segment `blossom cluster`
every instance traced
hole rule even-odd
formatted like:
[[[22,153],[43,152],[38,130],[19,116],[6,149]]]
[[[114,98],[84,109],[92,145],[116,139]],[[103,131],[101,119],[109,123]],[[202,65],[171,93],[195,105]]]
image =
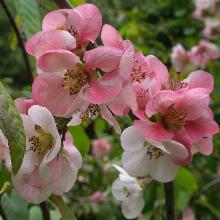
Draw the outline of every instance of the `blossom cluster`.
[[[194,12],[193,11],[193,16],[197,19],[204,22],[205,28],[204,26],[203,32],[203,36],[207,38],[208,39],[217,39],[220,35],[220,6],[218,0],[195,0],[195,6],[196,8]]]
[[[171,61],[173,66],[176,70],[180,72],[185,71],[192,69],[194,70],[198,68],[204,69],[209,63],[218,60],[220,56],[219,48],[214,44],[209,42],[206,40],[201,40],[198,44],[192,47],[190,51],[186,51],[186,50],[181,44],[177,44],[177,45],[173,47],[171,54]]]
[[[82,159],[80,153],[73,145],[70,135],[58,129],[53,116],[69,119],[68,126],[75,126],[89,119],[94,119],[98,113],[120,134],[121,130],[116,118],[130,114],[134,119],[132,125],[124,130],[121,135],[121,145],[123,149],[122,162],[123,168],[116,166],[120,173],[119,178],[113,183],[112,192],[116,199],[121,202],[123,214],[128,218],[133,218],[139,215],[144,206],[143,192],[139,181],[134,177],[149,177],[161,182],[168,182],[174,179],[179,166],[190,163],[194,154],[198,152],[207,155],[212,154],[212,136],[218,132],[218,126],[214,119],[213,113],[209,106],[211,102],[210,94],[213,90],[214,84],[213,77],[208,73],[202,70],[191,72],[187,78],[183,79],[181,74],[170,75],[165,65],[158,58],[153,55],[144,56],[141,51],[136,51],[131,41],[123,39],[115,28],[108,24],[102,25],[102,16],[97,7],[91,4],[84,4],[72,9],[62,9],[48,13],[43,20],[42,30],[30,38],[25,45],[26,51],[36,59],[37,74],[32,85],[32,99],[27,100],[20,98],[15,101],[24,123],[26,138],[26,152],[22,166],[18,174],[12,178],[14,187],[23,198],[32,203],[39,203],[45,200],[52,194],[61,195],[70,190],[76,179],[78,171],[82,164]],[[217,49],[203,40],[199,45],[192,50],[187,56],[193,57],[195,66],[205,65],[209,58],[219,56]],[[94,142],[93,153],[97,159],[109,153],[110,146],[103,140]],[[5,163],[8,169],[11,170],[10,157],[6,138],[1,134],[2,145]],[[96,40],[101,32],[102,45],[98,47]],[[177,54],[184,54],[184,48],[179,46]],[[180,58],[175,62],[179,63]]]

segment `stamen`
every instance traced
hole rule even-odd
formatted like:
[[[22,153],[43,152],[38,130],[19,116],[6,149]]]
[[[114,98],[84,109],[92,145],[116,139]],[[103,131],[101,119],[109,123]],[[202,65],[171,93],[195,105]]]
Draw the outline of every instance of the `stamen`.
[[[88,77],[86,73],[85,72],[84,68],[82,64],[77,63],[74,68],[75,69],[69,70],[68,69],[64,75],[62,82],[62,86],[65,90],[69,90],[71,95],[77,94],[81,89],[84,86],[88,83]]]
[[[147,150],[147,155],[149,155],[150,159],[150,160],[154,158],[157,159],[162,156],[163,156],[163,154],[162,150],[152,145],[148,147]]]
[[[143,81],[145,78],[145,72],[143,71],[141,66],[137,64],[139,63],[138,62],[136,59],[134,62],[134,65],[131,75],[133,82],[139,82],[139,83]]]
[[[86,111],[81,114],[80,117],[82,121],[85,121],[97,115],[98,111],[98,109],[97,105],[91,104],[90,104],[86,110]]]
[[[34,136],[30,138],[27,140],[31,143],[32,147],[31,145],[30,150],[32,150],[34,152],[38,151],[36,152],[40,153],[40,141],[39,137]]]
[[[175,110],[174,105],[170,105],[172,106],[169,106],[167,111],[165,115],[162,118],[162,123],[166,129],[168,131],[173,133],[176,132],[180,131],[185,125],[186,123],[186,115],[184,113],[176,111],[176,108]]]
[[[69,29],[67,30],[70,34],[76,38],[77,38],[79,34],[77,30],[71,25]]]
[[[180,74],[182,73],[178,72],[177,72],[175,76],[175,77],[169,79],[169,81],[168,88],[166,89],[175,90],[173,91],[178,90],[187,86],[187,83],[181,81],[180,78]]]
[[[123,192],[126,198],[127,197],[131,194],[130,193],[127,187],[123,187]]]

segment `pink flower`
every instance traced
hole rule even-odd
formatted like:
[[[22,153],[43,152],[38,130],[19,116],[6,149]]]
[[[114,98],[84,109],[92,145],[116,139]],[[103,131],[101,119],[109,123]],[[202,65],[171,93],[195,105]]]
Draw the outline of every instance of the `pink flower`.
[[[194,89],[174,91],[169,90],[161,91],[155,95],[151,101],[146,107],[146,114],[152,121],[148,119],[144,120],[138,120],[134,121],[134,126],[142,136],[150,140],[156,141],[160,141],[169,140],[173,139],[184,144],[189,149],[189,144],[193,144],[205,139],[211,137],[218,132],[218,127],[217,123],[213,120],[213,114],[208,107],[210,100],[209,95],[202,93],[200,88],[194,88]],[[207,145],[206,148],[209,153],[211,146]],[[202,150],[198,149],[203,153],[204,149]]]
[[[109,142],[105,139],[96,139],[98,140],[94,140],[92,146],[92,151],[94,155],[97,159],[99,159],[103,157],[108,155],[111,148],[111,146]]]
[[[100,202],[105,200],[106,199],[106,195],[105,192],[97,191],[93,193],[89,198],[90,201],[93,202]]]
[[[219,17],[215,17],[213,18],[209,18],[205,19],[205,27],[203,31],[203,34],[206,38],[211,39],[213,40],[218,38],[220,34],[220,22]]]
[[[176,70],[181,72],[184,71],[188,62],[188,57],[187,53],[185,49],[181,44],[178,44],[174,47],[173,47],[171,55],[171,60],[172,64]]]
[[[89,42],[90,42],[94,43],[101,29],[102,23],[102,16],[100,12],[96,6],[92,4],[83,4],[73,9],[64,9],[58,10],[48,13],[45,17],[43,21],[42,26],[43,31],[57,30],[58,29],[65,30],[69,32],[75,38],[76,38],[77,43],[77,47],[86,47]]]
[[[193,67],[199,67],[203,68],[211,61],[217,60],[219,57],[219,51],[218,47],[214,44],[207,42],[209,41],[203,40],[201,41],[200,41],[198,45],[193,47],[192,48],[190,52],[188,54],[190,62]]]
[[[210,14],[214,13],[216,8],[216,2],[217,4],[216,0],[195,0],[195,3],[196,9],[193,13],[193,15],[196,19],[201,20],[205,19],[203,18]]]

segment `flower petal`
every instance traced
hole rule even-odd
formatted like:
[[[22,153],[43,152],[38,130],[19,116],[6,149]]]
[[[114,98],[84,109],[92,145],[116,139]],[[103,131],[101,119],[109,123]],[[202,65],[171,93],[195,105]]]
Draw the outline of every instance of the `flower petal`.
[[[49,31],[43,32],[44,31],[39,32],[31,37],[25,44],[25,48],[28,53],[37,57],[50,50],[54,50],[61,49],[71,50],[75,48],[76,46],[76,41],[75,39],[69,32],[61,30],[51,30],[53,31]]]
[[[116,29],[110,25],[106,24],[105,24],[102,29],[101,36],[102,41],[104,45],[104,46],[108,46],[117,48],[123,50],[123,40],[122,38]]]
[[[37,59],[37,66],[42,70],[48,72],[61,72],[67,69],[71,69],[74,68],[75,64],[80,62],[79,57],[77,56],[73,53],[67,50],[60,49],[58,50],[52,50],[48,51],[42,55]]]
[[[84,59],[86,63],[86,69],[88,70],[93,69],[100,68],[105,72],[110,72],[117,69],[119,65],[122,54],[122,51],[118,49],[111,47],[103,47],[103,46],[85,52]]]
[[[136,120],[135,122],[134,120],[134,127],[138,130],[139,134],[146,138],[147,139],[154,141],[162,141],[171,139],[173,136],[173,134],[169,132],[164,129],[161,123],[155,123],[148,120],[144,121],[140,120]]]

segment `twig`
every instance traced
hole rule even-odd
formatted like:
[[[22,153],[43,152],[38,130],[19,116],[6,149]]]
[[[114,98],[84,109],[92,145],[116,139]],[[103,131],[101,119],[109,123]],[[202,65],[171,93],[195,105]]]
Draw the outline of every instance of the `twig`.
[[[47,204],[48,203],[44,202],[40,204],[41,212],[42,210],[43,219],[46,220],[51,220],[49,211],[47,205]]]
[[[66,0],[53,0],[58,6],[60,8],[65,8],[63,9],[67,8],[70,8],[71,10],[72,7],[68,1]]]
[[[5,0],[0,0],[0,2],[10,22],[13,28],[17,38],[19,44],[22,51],[22,53],[24,61],[27,71],[28,75],[29,75],[28,79],[31,80],[28,82],[32,83],[33,77],[31,67],[29,62],[28,57],[26,53],[22,38],[18,28],[17,27],[12,15],[11,14],[5,2],[3,1]]]
[[[167,182],[169,183],[164,183],[165,198],[166,204],[166,220],[176,220],[175,210],[174,193],[174,186],[173,182]]]
[[[214,179],[208,183],[197,193],[191,198],[190,202],[191,202],[199,197],[204,193],[210,188],[218,184],[220,184],[220,177],[218,177]]]
[[[67,206],[63,200],[62,197],[56,196],[57,195],[52,195],[50,198],[50,199],[58,208],[62,216],[62,219],[65,220],[77,220],[77,219],[71,211]]]

